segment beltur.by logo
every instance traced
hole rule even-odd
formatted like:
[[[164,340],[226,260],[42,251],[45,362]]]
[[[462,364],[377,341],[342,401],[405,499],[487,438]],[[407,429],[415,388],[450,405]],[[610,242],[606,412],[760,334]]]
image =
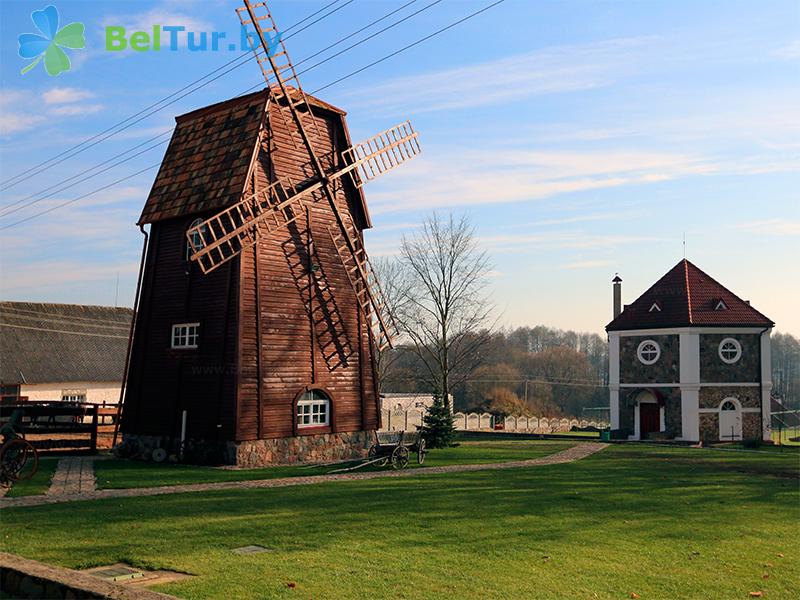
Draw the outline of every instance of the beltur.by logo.
[[[105,26],[105,50],[119,52],[129,48],[138,52],[167,50],[176,51],[182,46],[181,42],[185,39],[187,50],[192,51],[218,51],[223,50],[234,51],[238,50],[245,51],[251,50],[247,28],[242,25],[238,44],[227,40],[227,35],[225,31],[216,31],[204,32],[187,31],[184,26],[172,25],[168,26],[158,25],[153,25],[150,31],[135,31],[128,34],[126,28],[121,26]],[[268,46],[267,50],[272,56],[280,41],[280,32],[271,37],[267,37]],[[251,38],[256,40],[255,34],[251,33]]]
[[[19,35],[18,40],[19,45],[18,54],[24,59],[35,59],[21,70],[21,74],[26,74],[44,59],[44,66],[47,73],[51,76],[56,76],[63,72],[71,70],[71,60],[62,48],[75,49],[85,49],[84,24],[79,22],[73,22],[59,29],[59,13],[55,6],[50,5],[41,10],[36,10],[31,13],[31,18],[34,24],[41,34],[31,33],[26,33]]]

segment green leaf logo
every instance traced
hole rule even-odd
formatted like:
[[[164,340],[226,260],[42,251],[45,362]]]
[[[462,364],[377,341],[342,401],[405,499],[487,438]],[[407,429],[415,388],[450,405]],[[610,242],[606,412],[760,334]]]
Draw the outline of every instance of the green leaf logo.
[[[29,72],[44,58],[44,68],[50,76],[56,76],[70,69],[71,65],[69,58],[62,48],[75,49],[81,49],[85,48],[84,24],[77,22],[70,23],[59,30],[59,14],[55,6],[51,5],[41,10],[33,11],[31,15],[32,21],[41,34],[28,33],[22,34],[18,37],[19,49],[17,54],[24,59],[35,59],[20,71],[23,75]]]

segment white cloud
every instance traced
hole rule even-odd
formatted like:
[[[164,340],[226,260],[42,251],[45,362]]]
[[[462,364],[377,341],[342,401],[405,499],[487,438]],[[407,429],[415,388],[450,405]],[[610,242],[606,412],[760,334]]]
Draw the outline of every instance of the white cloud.
[[[82,116],[96,113],[104,109],[104,105],[100,104],[82,104],[78,105],[73,105],[59,106],[54,108],[49,111],[50,114],[61,116]]]
[[[24,107],[27,105],[30,99],[30,94],[24,90],[4,89],[0,91],[0,136],[6,136],[28,130],[33,128],[45,120],[43,116],[27,112]]]
[[[719,167],[701,156],[682,153],[638,151],[540,151],[536,150],[486,147],[482,152],[466,152],[459,148],[439,149],[425,154],[400,170],[369,195],[371,211],[375,215],[402,210],[484,205],[537,200],[561,194],[629,185],[653,183],[691,175],[715,173]]]
[[[72,103],[87,99],[94,97],[94,94],[89,91],[76,88],[65,87],[61,88],[53,88],[44,92],[42,95],[46,105]]]
[[[624,38],[585,44],[552,47],[483,63],[421,75],[400,78],[385,84],[371,87],[368,94],[358,93],[348,94],[354,104],[374,108],[385,112],[412,111],[416,113],[440,110],[482,106],[507,102],[537,95],[586,90],[609,85],[638,71],[644,66],[643,50],[649,38]],[[370,98],[365,101],[358,98]]]
[[[774,51],[774,56],[784,59],[800,59],[800,40],[795,40],[788,43]]]
[[[586,269],[603,268],[607,267],[611,265],[611,261],[601,260],[585,260],[581,261],[577,261],[564,264],[561,265],[561,268],[568,269]]]
[[[800,221],[790,221],[782,219],[766,219],[768,220],[754,221],[737,225],[736,228],[741,230],[763,235],[784,236],[800,236]]]

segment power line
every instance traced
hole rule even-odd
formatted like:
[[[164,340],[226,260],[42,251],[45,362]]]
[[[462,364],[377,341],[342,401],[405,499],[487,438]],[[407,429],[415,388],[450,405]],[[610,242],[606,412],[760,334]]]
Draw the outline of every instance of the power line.
[[[0,217],[4,217],[29,207],[38,202],[90,179],[141,154],[154,148],[158,145],[152,147],[97,173],[95,173],[68,186],[61,188],[57,191],[19,207],[8,211],[11,207],[16,206],[35,196],[45,192],[59,185],[76,178],[105,164],[112,160],[129,152],[172,131],[172,129],[169,129],[116,156],[90,168],[68,179],[28,196],[28,197],[18,200],[4,208],[0,208],[0,212],[5,211]],[[401,19],[379,31],[363,39],[358,42],[298,73],[298,76],[309,71],[358,46],[386,31],[402,23],[433,6],[441,2],[443,0],[436,0],[419,10]],[[394,14],[418,0],[412,0],[399,8],[387,13],[363,27],[341,38],[324,49],[300,61],[296,66],[305,62],[325,51],[340,44],[348,39]],[[205,83],[146,115],[114,133],[83,149],[86,149],[99,143],[121,131],[131,126],[174,103],[191,93],[198,90],[235,69],[245,64],[252,58],[242,62]],[[264,84],[260,83],[241,93],[237,97],[242,95]],[[306,26],[306,28],[316,23],[319,19]],[[78,153],[76,153],[64,159],[65,160]],[[345,5],[336,8],[336,10],[344,7]],[[301,29],[293,35],[300,33]],[[324,15],[321,19],[329,15]]]
[[[311,92],[312,95],[339,83],[351,77],[387,60],[432,38],[504,2],[506,0],[498,0],[493,3],[466,16],[387,55],[336,80]],[[150,169],[157,167],[161,163],[157,163],[142,170],[76,198],[7,225],[0,227],[0,232],[78,201],[138,175]],[[263,85],[263,81],[240,93],[239,97]]]
[[[112,187],[116,185],[139,175],[149,170],[159,166],[160,162],[149,166],[143,169],[90,192],[78,197],[34,214],[4,226],[0,227],[0,231],[8,229],[63,207],[69,205]]]
[[[82,148],[86,144],[93,141],[123,124],[135,118],[223,69],[228,66],[239,61],[243,58],[248,57],[238,65],[221,74],[223,75],[254,58],[248,50],[210,72],[134,114],[70,148],[10,178],[1,184],[0,191],[5,191],[30,178],[88,149],[126,129],[132,125],[174,103],[174,101],[169,103],[103,138]],[[353,1],[348,0],[345,4],[315,20],[286,38],[287,39],[297,34],[320,21]],[[335,0],[322,8],[289,27],[287,32],[302,23],[342,0]],[[221,75],[192,90],[187,93],[193,93],[220,77]],[[176,101],[189,94],[185,94],[174,100]],[[62,157],[64,157],[61,161],[53,162]],[[63,156],[72,152],[69,156]]]

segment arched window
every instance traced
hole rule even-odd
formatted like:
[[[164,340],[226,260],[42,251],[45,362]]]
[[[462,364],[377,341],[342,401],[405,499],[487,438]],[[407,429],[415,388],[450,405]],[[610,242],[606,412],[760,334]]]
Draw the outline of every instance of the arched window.
[[[720,343],[718,349],[718,354],[721,360],[727,364],[734,364],[740,359],[742,352],[741,344],[735,338],[725,338]]]
[[[191,231],[186,243],[185,256],[185,260],[189,260],[192,254],[203,248],[203,237],[207,232],[207,226],[205,226],[203,220],[198,218],[192,221],[186,232]],[[190,230],[200,227],[194,231]]]
[[[324,427],[330,425],[330,400],[326,394],[319,390],[308,390],[301,395],[297,402],[296,423],[298,428],[313,427]]]
[[[725,400],[722,404],[720,408],[721,411],[733,411],[737,410],[736,404],[731,400]]]
[[[658,361],[661,352],[659,344],[653,340],[645,340],[639,344],[637,351],[637,357],[642,364],[651,365]]]

